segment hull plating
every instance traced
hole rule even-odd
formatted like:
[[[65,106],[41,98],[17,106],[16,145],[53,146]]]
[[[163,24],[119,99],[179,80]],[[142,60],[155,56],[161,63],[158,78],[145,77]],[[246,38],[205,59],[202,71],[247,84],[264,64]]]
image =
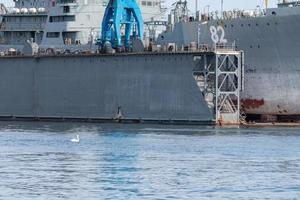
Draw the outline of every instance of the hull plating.
[[[211,21],[201,24],[201,22],[179,23],[173,32],[164,34],[159,40],[160,43],[165,43],[177,41],[177,45],[188,45],[190,42],[199,40],[201,44],[213,44],[213,39],[211,27],[215,27],[217,30],[218,40],[225,39],[229,43],[235,42],[238,48],[245,51],[245,90],[242,94],[242,100],[247,114],[300,115],[300,108],[299,104],[300,94],[300,58],[299,54],[300,46],[300,41],[299,37],[300,33],[300,14],[295,13],[291,15],[286,14],[282,16],[269,16],[253,18],[236,19],[219,21]],[[198,37],[198,23],[200,27],[199,38]],[[223,29],[224,37],[222,37],[222,29]],[[298,9],[296,13],[300,13]]]
[[[80,118],[103,119],[114,119],[119,116],[124,120],[154,120],[203,121],[212,121],[212,115],[201,94],[193,77],[193,54],[166,54],[162,55],[142,55],[82,56],[35,57],[0,57],[0,116],[13,116],[17,118],[31,117],[50,118],[70,118],[76,119]]]

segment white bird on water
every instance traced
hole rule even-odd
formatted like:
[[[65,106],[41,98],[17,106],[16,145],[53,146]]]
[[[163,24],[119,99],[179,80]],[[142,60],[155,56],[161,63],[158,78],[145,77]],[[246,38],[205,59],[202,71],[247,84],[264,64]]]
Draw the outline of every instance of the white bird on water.
[[[77,143],[81,142],[80,141],[79,135],[76,135],[76,138],[72,138],[71,141],[72,142]]]

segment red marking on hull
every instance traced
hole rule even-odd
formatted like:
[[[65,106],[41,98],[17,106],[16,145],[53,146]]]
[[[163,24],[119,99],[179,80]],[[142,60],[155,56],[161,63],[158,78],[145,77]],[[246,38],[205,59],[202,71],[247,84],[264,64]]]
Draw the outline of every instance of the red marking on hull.
[[[242,106],[246,109],[256,109],[264,105],[265,103],[264,99],[242,99],[241,102]]]

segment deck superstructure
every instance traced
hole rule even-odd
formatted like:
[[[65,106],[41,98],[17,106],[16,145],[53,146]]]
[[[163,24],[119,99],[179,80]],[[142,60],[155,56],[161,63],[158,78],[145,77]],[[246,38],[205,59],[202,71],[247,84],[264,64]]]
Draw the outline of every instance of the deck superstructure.
[[[80,45],[89,45],[96,42],[95,41],[101,30],[101,23],[105,8],[108,2],[107,0],[59,0],[55,1],[47,0],[34,0],[22,1],[15,1],[15,8],[7,8],[1,3],[0,24],[0,49],[11,48],[21,49],[25,42],[31,38],[40,45],[45,47],[66,48],[65,46]],[[136,2],[140,5],[144,20],[145,21],[163,20],[165,16],[164,0],[140,0]],[[149,30],[146,29],[146,35]]]

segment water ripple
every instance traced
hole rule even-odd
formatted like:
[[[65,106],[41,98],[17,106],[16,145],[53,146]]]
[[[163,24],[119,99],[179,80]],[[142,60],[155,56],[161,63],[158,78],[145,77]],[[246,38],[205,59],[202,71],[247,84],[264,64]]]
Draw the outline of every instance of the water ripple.
[[[163,200],[206,199],[300,199],[300,132],[298,128],[228,129],[221,129],[210,127],[193,127],[125,125],[110,125],[59,123],[24,123],[0,122],[0,199],[126,199],[159,199]],[[82,141],[78,144],[71,143],[70,138],[79,133]]]

